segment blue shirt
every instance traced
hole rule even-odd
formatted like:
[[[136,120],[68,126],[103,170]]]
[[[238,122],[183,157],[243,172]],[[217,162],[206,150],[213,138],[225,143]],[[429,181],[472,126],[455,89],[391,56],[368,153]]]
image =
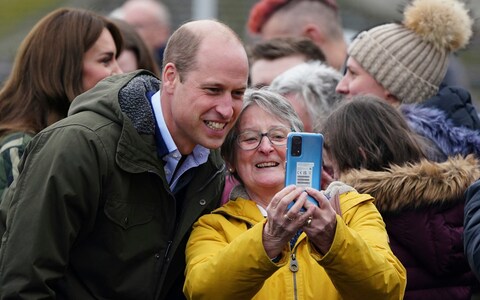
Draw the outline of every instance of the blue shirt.
[[[164,167],[165,173],[171,189],[173,190],[179,179],[187,170],[198,166],[206,162],[209,156],[210,150],[200,145],[196,145],[192,152],[187,157],[179,169],[175,172],[178,163],[182,156],[177,147],[166,125],[163,115],[160,97],[160,90],[151,97],[151,102],[157,125],[166,147],[168,150],[168,154],[164,155],[162,158],[166,163]],[[175,174],[174,178],[171,177],[176,173]]]

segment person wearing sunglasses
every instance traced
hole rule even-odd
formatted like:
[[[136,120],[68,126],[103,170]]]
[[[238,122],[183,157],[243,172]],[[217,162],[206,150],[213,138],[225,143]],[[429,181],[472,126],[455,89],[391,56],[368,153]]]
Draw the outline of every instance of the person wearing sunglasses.
[[[284,187],[287,134],[292,131],[303,131],[303,125],[289,102],[279,94],[265,88],[259,90],[251,89],[246,91],[242,110],[236,123],[227,136],[221,150],[230,172],[240,183],[231,193],[230,201],[210,214],[203,216],[195,223],[186,248],[186,279],[183,292],[188,299],[359,299],[402,299],[406,283],[406,270],[391,251],[384,223],[370,195],[357,193],[353,188],[339,182],[333,182],[324,192],[309,188],[305,189],[292,185]],[[317,206],[306,200],[308,193],[321,204]],[[294,201],[293,206],[288,210],[288,205]]]

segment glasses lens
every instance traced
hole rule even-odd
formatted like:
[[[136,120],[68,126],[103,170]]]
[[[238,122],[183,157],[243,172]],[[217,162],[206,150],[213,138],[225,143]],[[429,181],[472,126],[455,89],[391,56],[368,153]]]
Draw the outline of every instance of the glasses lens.
[[[241,149],[246,150],[251,150],[256,149],[259,145],[263,136],[266,136],[273,145],[281,146],[286,144],[287,140],[287,136],[290,131],[288,128],[282,127],[276,127],[271,129],[267,133],[263,133],[256,131],[245,131],[239,134],[237,138],[237,141]]]
[[[260,136],[259,132],[253,131],[245,131],[241,133],[240,133],[237,139],[239,145],[242,149],[247,150],[255,149],[259,144],[260,140]]]
[[[286,128],[279,127],[277,128],[270,129],[267,135],[271,143],[275,145],[285,145],[287,141],[287,136],[289,132],[290,131]]]

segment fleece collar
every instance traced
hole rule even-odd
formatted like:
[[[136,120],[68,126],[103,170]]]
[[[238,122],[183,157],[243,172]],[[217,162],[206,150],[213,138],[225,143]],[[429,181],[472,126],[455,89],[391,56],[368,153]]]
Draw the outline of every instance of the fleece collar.
[[[389,168],[383,171],[353,170],[343,175],[340,179],[347,184],[351,185],[361,193],[365,193],[369,194],[375,198],[375,203],[380,212],[400,212],[404,210],[412,209],[432,205],[452,204],[461,200],[467,187],[475,181],[480,178],[480,173],[479,162],[472,154],[465,158],[459,156],[454,158],[450,158],[446,161],[442,163],[437,163],[423,160],[415,164],[409,164],[402,166],[393,165]]]

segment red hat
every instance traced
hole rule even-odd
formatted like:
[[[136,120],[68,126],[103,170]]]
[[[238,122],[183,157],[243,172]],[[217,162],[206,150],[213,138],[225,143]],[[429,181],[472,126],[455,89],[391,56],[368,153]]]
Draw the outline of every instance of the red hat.
[[[322,3],[336,11],[338,8],[335,0],[260,0],[251,9],[247,26],[249,30],[253,33],[260,33],[263,26],[274,12],[275,12],[284,6],[291,3],[305,1],[317,1]]]

